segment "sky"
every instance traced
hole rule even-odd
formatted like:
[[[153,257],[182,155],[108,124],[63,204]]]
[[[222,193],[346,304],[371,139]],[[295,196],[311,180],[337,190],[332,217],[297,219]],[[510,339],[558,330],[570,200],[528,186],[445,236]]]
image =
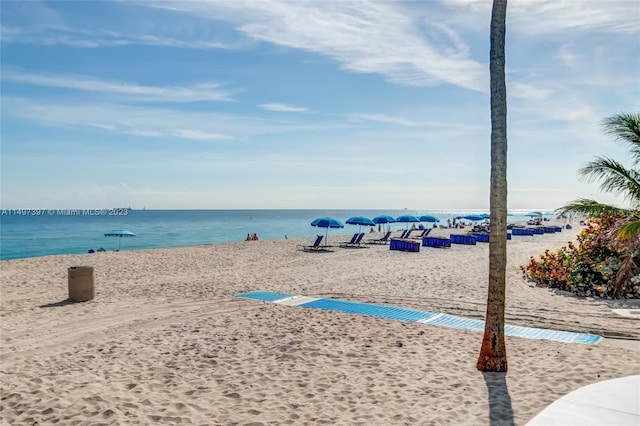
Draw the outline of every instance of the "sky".
[[[1,208],[10,208],[283,209],[489,209],[490,168],[489,30],[491,2],[462,0],[388,1],[145,1],[3,1],[1,17]],[[607,155],[629,166],[626,148],[602,132],[601,120],[616,113],[640,111],[640,1],[511,0],[507,9],[506,64],[508,124],[508,205],[510,209],[554,209],[581,196],[624,206],[625,200],[599,192],[597,183],[582,181],[576,171],[596,155]]]

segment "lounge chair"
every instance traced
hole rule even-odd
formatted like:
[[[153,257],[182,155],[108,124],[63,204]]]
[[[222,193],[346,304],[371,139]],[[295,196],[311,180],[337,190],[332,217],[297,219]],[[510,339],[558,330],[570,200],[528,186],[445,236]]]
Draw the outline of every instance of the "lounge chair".
[[[355,242],[358,238],[360,234],[358,233],[354,233],[350,241],[346,241],[340,242],[340,246],[342,247],[344,245],[350,245],[355,244]]]
[[[425,228],[420,234],[413,237],[409,237],[408,235],[404,238],[408,238],[419,239],[425,237],[431,232],[432,228]]]
[[[346,248],[349,247],[359,247],[363,237],[364,237],[365,233],[356,233],[350,242],[344,242],[340,243],[340,247]]]
[[[321,245],[321,243],[324,237],[323,235],[318,235],[316,239],[312,245],[297,245],[297,250],[302,251],[329,251],[327,247],[329,246],[325,246]]]
[[[387,231],[385,235],[383,237],[375,239],[371,239],[367,240],[366,244],[387,244],[391,235],[391,231]]]
[[[405,230],[402,230],[402,232],[400,236],[393,238],[400,239],[404,239],[410,236],[411,232],[411,230],[409,229]]]

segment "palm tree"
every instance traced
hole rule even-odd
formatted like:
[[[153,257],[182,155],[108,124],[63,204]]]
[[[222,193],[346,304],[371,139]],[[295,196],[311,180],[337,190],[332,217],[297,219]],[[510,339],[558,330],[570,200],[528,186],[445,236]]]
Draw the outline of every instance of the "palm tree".
[[[482,371],[507,372],[507,360],[504,331],[506,274],[507,178],[507,120],[505,66],[505,41],[507,0],[493,0],[492,15],[490,27],[490,91],[491,113],[491,177],[490,200],[490,231],[489,276],[486,316],[484,334],[476,369]]]
[[[598,181],[602,191],[621,196],[630,203],[631,208],[623,208],[613,205],[600,203],[596,200],[580,198],[556,210],[562,216],[573,215],[594,218],[611,215],[619,218],[605,235],[613,247],[621,254],[623,262],[621,267],[616,276],[616,284],[613,296],[619,297],[624,287],[639,268],[635,261],[635,254],[640,248],[640,167],[640,119],[640,113],[620,113],[603,120],[604,134],[613,135],[615,140],[629,146],[632,168],[627,168],[617,161],[611,158],[603,156],[598,156],[580,169],[577,174],[589,182]]]

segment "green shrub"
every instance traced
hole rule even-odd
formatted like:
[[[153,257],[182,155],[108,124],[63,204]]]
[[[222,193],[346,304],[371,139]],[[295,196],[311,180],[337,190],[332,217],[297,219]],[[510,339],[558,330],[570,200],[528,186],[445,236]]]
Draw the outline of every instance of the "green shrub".
[[[577,244],[569,242],[567,247],[563,247],[554,252],[547,250],[537,260],[532,257],[529,263],[520,267],[524,277],[534,282],[538,285],[568,291],[580,296],[613,297],[617,273],[623,266],[623,255],[620,248],[609,236],[608,231],[619,217],[612,215],[595,219],[578,235]],[[622,297],[629,298],[640,298],[640,277],[636,276],[627,282],[622,293]],[[640,251],[632,254],[637,264],[640,259]]]

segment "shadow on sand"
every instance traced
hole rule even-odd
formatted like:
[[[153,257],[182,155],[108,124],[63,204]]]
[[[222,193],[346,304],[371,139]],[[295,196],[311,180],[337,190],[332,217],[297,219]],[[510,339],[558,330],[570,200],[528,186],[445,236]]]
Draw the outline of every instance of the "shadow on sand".
[[[74,302],[68,299],[65,299],[65,300],[57,302],[41,305],[38,307],[43,308],[47,308],[60,307],[68,305],[77,303],[78,302]]]
[[[506,382],[506,373],[488,372],[482,372],[487,387],[490,413],[490,426],[510,426],[514,425],[513,412],[511,401]]]

